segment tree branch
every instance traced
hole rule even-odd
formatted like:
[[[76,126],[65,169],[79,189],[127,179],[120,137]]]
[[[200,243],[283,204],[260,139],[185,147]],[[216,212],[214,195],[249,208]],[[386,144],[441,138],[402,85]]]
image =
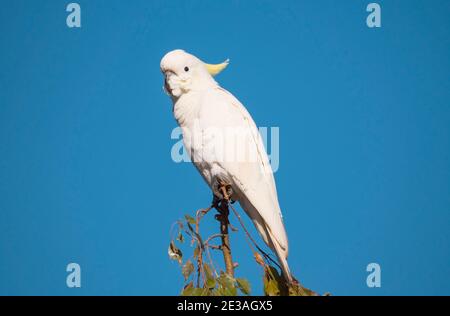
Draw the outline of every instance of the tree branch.
[[[234,266],[232,257],[228,226],[229,228],[229,214],[228,201],[222,200],[216,208],[220,214],[217,215],[216,218],[220,223],[220,230],[222,245],[222,251],[227,274],[234,277]]]

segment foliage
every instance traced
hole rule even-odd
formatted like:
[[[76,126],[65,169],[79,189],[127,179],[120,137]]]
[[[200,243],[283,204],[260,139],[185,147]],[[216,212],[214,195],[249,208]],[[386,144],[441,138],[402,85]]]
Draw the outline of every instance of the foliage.
[[[222,271],[218,272],[215,268],[212,259],[210,249],[216,249],[220,250],[220,246],[210,244],[210,241],[221,235],[219,234],[209,236],[204,242],[199,233],[199,221],[201,216],[201,212],[197,212],[197,219],[189,215],[185,215],[184,219],[177,221],[176,225],[178,229],[175,239],[171,240],[168,251],[170,259],[178,261],[181,267],[181,272],[184,278],[185,284],[181,293],[184,296],[235,296],[239,294],[244,295],[250,295],[251,291],[250,283],[246,279],[240,278],[235,278]],[[185,241],[185,236],[189,237],[190,243],[194,248],[193,255],[183,262],[183,253],[177,245],[181,246]],[[209,260],[207,263],[205,259]]]
[[[221,270],[217,270],[212,259],[211,250],[217,250],[221,251],[221,245],[214,245],[210,242],[221,237],[221,234],[215,234],[204,239],[200,236],[200,220],[210,209],[197,211],[195,218],[189,215],[185,215],[184,218],[177,221],[175,235],[172,230],[172,235],[177,236],[170,241],[168,252],[170,259],[177,261],[181,268],[181,273],[184,279],[184,286],[181,292],[181,296],[224,296],[251,295],[251,286],[247,279],[241,278],[236,278],[228,274]],[[273,261],[258,247],[262,254],[254,252],[255,260],[258,265],[262,267],[263,271],[263,287],[265,296],[315,296],[318,294],[300,285],[295,279],[292,284],[288,285],[285,279],[274,266],[269,263]],[[185,259],[183,257],[183,253],[179,248],[189,240],[190,246],[194,249],[191,256]]]
[[[222,271],[218,277],[212,276],[208,278],[205,284],[201,287],[195,287],[193,281],[190,281],[183,289],[181,295],[184,296],[234,296],[238,295],[238,291],[244,295],[250,295],[250,285],[247,280],[239,278],[236,279],[223,272]]]
[[[299,284],[297,280],[294,280],[291,285],[288,285],[284,278],[280,275],[278,271],[275,267],[268,265],[264,266],[264,276],[263,280],[264,286],[264,294],[267,296],[317,296],[318,294],[306,288]]]

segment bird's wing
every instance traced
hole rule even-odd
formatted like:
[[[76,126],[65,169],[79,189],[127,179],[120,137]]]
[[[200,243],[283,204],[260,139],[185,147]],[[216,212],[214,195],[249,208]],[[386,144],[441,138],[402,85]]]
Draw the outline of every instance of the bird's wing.
[[[232,177],[234,183],[249,202],[257,211],[264,221],[267,228],[285,252],[287,257],[288,243],[286,234],[278,201],[276,188],[273,174],[263,142],[255,123],[250,115],[243,105],[229,92],[221,88],[217,88],[209,97],[206,105],[210,111],[214,111],[214,115],[208,115],[209,119],[209,124],[216,126],[225,127],[225,126],[242,128],[247,130],[249,136],[246,140],[246,147],[256,153],[252,161],[220,161],[216,162]],[[225,136],[224,143],[224,148],[227,148],[227,139]],[[246,213],[251,213],[247,209]]]

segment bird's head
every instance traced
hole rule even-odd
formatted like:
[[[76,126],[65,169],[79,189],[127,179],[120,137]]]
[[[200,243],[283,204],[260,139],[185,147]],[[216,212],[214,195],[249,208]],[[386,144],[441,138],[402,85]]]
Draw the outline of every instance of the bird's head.
[[[226,68],[229,62],[228,60],[220,64],[213,65],[205,63],[196,57],[182,50],[178,49],[168,53],[162,58],[160,66],[165,79],[164,84],[164,90],[173,98],[177,99],[183,94],[193,90],[202,90],[217,84],[213,78],[216,75]]]

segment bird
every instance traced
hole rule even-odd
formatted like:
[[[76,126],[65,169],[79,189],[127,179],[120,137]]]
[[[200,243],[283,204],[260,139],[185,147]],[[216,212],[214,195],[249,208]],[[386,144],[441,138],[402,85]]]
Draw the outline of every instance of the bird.
[[[235,96],[221,86],[214,78],[228,66],[229,60],[219,64],[209,64],[180,48],[167,53],[161,60],[160,68],[164,78],[164,90],[171,97],[173,114],[182,132],[184,146],[196,168],[211,189],[215,199],[229,198],[233,202],[238,201],[241,207],[250,218],[265,243],[275,253],[281,268],[282,274],[289,284],[293,279],[287,260],[288,254],[288,240],[283,218],[279,204],[275,180],[261,136],[253,119],[247,110]],[[239,142],[242,146],[236,146]]]

